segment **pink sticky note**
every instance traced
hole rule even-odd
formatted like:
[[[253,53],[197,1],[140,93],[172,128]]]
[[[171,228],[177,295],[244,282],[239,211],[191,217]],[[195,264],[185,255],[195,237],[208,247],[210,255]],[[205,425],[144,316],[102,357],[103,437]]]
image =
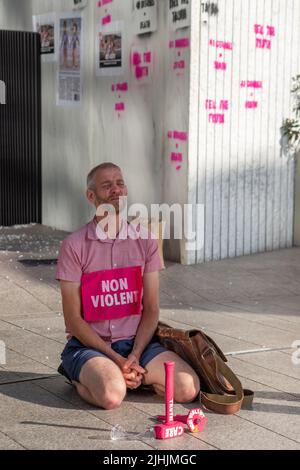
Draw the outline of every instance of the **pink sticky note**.
[[[142,67],[138,66],[137,65],[135,74],[137,79],[141,79],[143,77],[147,77],[149,75],[149,71],[148,67]]]
[[[102,24],[105,25],[110,23],[111,21],[111,15],[108,15],[102,18]]]
[[[102,0],[102,4],[103,6],[107,4],[112,2],[114,0]]]
[[[152,56],[151,52],[148,52],[144,53],[144,62],[147,63],[151,63],[152,57]]]
[[[177,39],[175,42],[175,47],[178,48],[182,48],[189,47],[190,43],[189,38],[180,38],[182,39]]]
[[[132,62],[134,66],[138,66],[141,62],[141,56],[138,52],[134,52],[136,53],[133,53],[132,58]]]
[[[123,102],[119,103],[116,103],[115,106],[115,110],[118,111],[124,111],[125,109],[125,103],[121,103]]]

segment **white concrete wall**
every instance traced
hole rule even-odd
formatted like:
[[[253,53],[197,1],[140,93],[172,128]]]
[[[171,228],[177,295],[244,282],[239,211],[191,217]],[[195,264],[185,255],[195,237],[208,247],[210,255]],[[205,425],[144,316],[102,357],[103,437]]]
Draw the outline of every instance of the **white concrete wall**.
[[[96,77],[94,61],[95,23],[100,20],[100,11],[96,6],[96,2],[90,0],[84,14],[83,96],[81,109],[75,111],[69,108],[57,107],[55,102],[56,84],[56,64],[43,63],[43,223],[71,231],[85,222],[91,213],[85,198],[85,176],[92,167],[104,161],[113,161],[123,168],[131,193],[131,199],[148,204],[159,199],[161,191],[160,169],[161,153],[155,142],[160,142],[159,136],[160,126],[155,121],[153,99],[154,89],[161,90],[161,73],[158,61],[155,80],[151,86],[137,89],[132,84],[129,65],[129,48],[134,39],[131,29],[131,0],[123,0],[114,4],[111,8],[113,20],[125,20],[125,51],[127,60],[124,75],[120,77]],[[114,110],[114,102],[111,91],[112,82],[129,81],[129,91],[126,97],[126,110],[123,117],[119,120]],[[33,13],[39,14],[49,11],[69,11],[71,2],[68,0],[33,0]],[[153,36],[142,41],[154,46]]]
[[[183,147],[184,161],[181,170],[176,170],[176,165],[170,161],[170,153],[176,149],[167,136],[168,130],[188,131],[189,57],[189,47],[181,51],[187,68],[179,74],[171,68],[179,50],[169,49],[169,41],[189,36],[189,28],[183,29],[175,33],[170,32],[168,26],[168,0],[158,0],[158,30],[151,34],[136,36],[133,31],[133,0],[116,0],[108,6],[113,20],[124,20],[125,73],[119,77],[95,77],[95,30],[100,21],[100,11],[94,0],[89,0],[84,12],[83,99],[79,110],[56,106],[56,63],[42,63],[43,155],[43,223],[62,229],[74,230],[90,217],[91,211],[85,199],[85,176],[92,167],[104,161],[112,161],[123,167],[130,192],[129,203],[137,202],[148,204],[166,202],[170,203],[177,202],[184,203],[186,198],[187,149]],[[4,23],[13,29],[32,29],[32,14],[71,11],[72,0],[1,0],[0,5]],[[137,84],[131,74],[129,56],[132,45],[148,46],[154,54],[154,76],[152,82],[146,85]],[[126,107],[124,115],[119,120],[114,109],[115,99],[111,92],[111,84],[126,81],[129,85],[129,90],[124,99]],[[166,244],[169,258],[180,260],[180,245],[176,243]]]
[[[31,6],[31,0],[0,0],[0,29],[7,30],[32,31]]]

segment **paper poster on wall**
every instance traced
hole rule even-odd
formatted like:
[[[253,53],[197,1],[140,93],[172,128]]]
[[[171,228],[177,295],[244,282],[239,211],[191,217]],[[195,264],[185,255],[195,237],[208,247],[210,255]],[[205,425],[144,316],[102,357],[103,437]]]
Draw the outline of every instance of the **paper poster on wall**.
[[[132,46],[131,51],[131,56],[130,60],[132,73],[135,81],[142,84],[149,83],[151,82],[153,75],[153,63],[154,55],[152,50],[150,50],[146,47],[136,46]]]
[[[113,22],[106,25],[99,25],[97,30],[96,47],[96,76],[111,76],[122,75],[124,67],[123,59],[124,53],[123,32],[124,22]]]
[[[55,13],[49,13],[42,15],[37,15],[33,16],[33,27],[34,31],[40,34],[41,40],[41,56],[43,62],[53,62],[56,60],[55,29],[56,21],[56,17]]]
[[[68,105],[76,106],[80,105],[82,92],[81,74],[82,58],[82,36],[83,38],[82,31],[83,23],[81,13],[73,13],[60,14],[58,21],[58,40],[59,49],[58,72],[58,83],[57,104],[61,106]]]
[[[139,35],[142,34],[157,31],[157,0],[133,0],[134,8],[134,22],[135,34]]]
[[[171,31],[175,31],[181,28],[189,27],[191,23],[191,9],[190,0],[168,0],[169,18],[169,26]]]

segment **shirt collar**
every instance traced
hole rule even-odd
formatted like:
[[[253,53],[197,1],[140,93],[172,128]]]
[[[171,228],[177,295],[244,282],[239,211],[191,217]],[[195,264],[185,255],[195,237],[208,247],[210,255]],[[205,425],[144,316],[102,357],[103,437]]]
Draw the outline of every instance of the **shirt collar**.
[[[112,239],[105,237],[105,234],[102,229],[101,229],[97,223],[97,219],[95,215],[92,221],[88,224],[87,229],[87,237],[89,240],[93,240],[102,242],[107,243],[113,243],[117,240],[123,241],[129,238],[129,231],[131,230],[135,230],[135,228],[128,222],[122,221],[122,223],[120,231],[116,239],[116,240]],[[97,233],[97,232],[103,234],[104,236],[100,239]]]

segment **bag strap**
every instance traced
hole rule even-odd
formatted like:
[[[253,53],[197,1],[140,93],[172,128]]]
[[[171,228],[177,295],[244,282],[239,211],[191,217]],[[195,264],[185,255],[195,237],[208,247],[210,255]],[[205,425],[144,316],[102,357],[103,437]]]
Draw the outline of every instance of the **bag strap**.
[[[217,413],[229,415],[237,413],[243,407],[251,407],[254,395],[252,391],[248,390],[243,390],[241,383],[231,369],[215,354],[214,355],[218,371],[226,378],[233,388],[232,392],[225,395],[216,394],[212,394],[204,392],[200,392],[200,401],[209,409]]]

